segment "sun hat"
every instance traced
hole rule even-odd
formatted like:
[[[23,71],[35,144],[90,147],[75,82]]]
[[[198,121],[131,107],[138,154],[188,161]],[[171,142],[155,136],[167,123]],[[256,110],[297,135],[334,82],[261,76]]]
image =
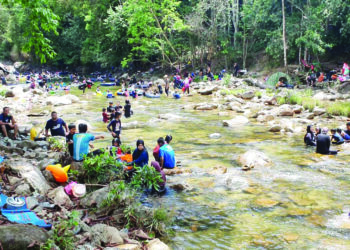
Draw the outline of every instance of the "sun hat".
[[[83,197],[86,193],[86,186],[83,184],[77,184],[72,187],[72,192],[73,196],[78,198]]]

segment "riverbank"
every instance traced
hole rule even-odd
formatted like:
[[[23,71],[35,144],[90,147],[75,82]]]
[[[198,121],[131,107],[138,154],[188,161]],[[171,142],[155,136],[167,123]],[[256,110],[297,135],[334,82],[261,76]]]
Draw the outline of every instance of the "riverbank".
[[[126,130],[122,133],[123,142],[132,146],[138,137],[144,138],[147,146],[151,148],[158,137],[170,133],[174,135],[174,147],[186,173],[169,176],[168,182],[169,194],[163,197],[150,197],[149,202],[173,209],[177,219],[173,228],[176,235],[166,242],[174,248],[195,248],[202,246],[223,248],[257,246],[311,246],[309,242],[311,236],[333,243],[340,237],[345,245],[349,243],[341,236],[326,236],[326,229],[347,227],[346,221],[338,217],[348,201],[346,188],[349,183],[344,179],[349,173],[343,167],[349,159],[347,145],[340,146],[341,152],[338,158],[327,156],[321,157],[303,147],[302,137],[307,124],[314,123],[320,126],[336,127],[345,125],[347,118],[339,116],[330,117],[326,110],[317,109],[307,110],[300,105],[281,104],[280,98],[290,96],[289,91],[284,90],[278,93],[262,90],[244,83],[243,79],[232,78],[227,85],[220,81],[210,85],[206,83],[194,83],[191,95],[178,100],[163,98],[156,100],[142,98],[131,101],[136,115],[130,120],[122,120]],[[36,121],[42,124],[48,119],[50,111],[57,110],[67,122],[72,122],[82,119],[87,120],[93,133],[105,135],[105,127],[100,121],[101,108],[108,102],[104,97],[98,97],[92,92],[83,95],[76,89],[72,89],[73,96],[57,96],[49,97],[38,90],[21,92],[20,86],[13,90],[14,97],[1,98],[2,105],[9,105],[21,125],[22,132],[31,127],[30,121]],[[37,154],[43,154],[40,159],[54,158],[55,153],[45,154],[45,148],[36,149],[35,155],[26,147],[24,154],[9,154],[17,162],[24,158],[30,160],[34,166],[38,164]],[[322,91],[327,98],[323,103],[334,103],[332,91]],[[96,147],[104,147],[110,144],[110,140],[105,140],[95,144]],[[306,94],[298,89],[295,93],[312,97],[320,93]],[[260,158],[264,161],[253,162],[252,158]],[[304,235],[298,231],[304,226],[303,232],[309,232]],[[284,225],[288,220],[293,226]],[[316,190],[328,190],[327,194]],[[252,229],[242,226],[247,223]],[[344,102],[350,98],[345,95]],[[334,189],[341,184],[343,188]],[[324,183],[317,183],[321,178]],[[327,163],[330,168],[323,167]]]

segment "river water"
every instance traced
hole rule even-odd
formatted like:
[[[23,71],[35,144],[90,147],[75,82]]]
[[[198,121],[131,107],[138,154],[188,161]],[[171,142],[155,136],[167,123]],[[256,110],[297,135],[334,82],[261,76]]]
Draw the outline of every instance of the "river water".
[[[263,249],[267,248],[282,249],[350,249],[350,220],[347,214],[350,210],[350,175],[349,164],[350,156],[343,151],[337,156],[319,156],[310,148],[305,148],[301,135],[289,136],[267,132],[267,128],[253,121],[245,126],[234,128],[222,127],[222,120],[233,118],[237,114],[231,113],[226,116],[218,116],[219,111],[195,111],[183,106],[189,104],[212,101],[210,97],[194,96],[175,100],[171,98],[152,99],[142,98],[132,101],[133,116],[129,119],[122,118],[122,123],[136,121],[146,124],[141,128],[122,131],[121,137],[124,144],[134,145],[138,138],[144,139],[151,158],[157,138],[169,134],[173,136],[172,146],[176,153],[177,160],[181,160],[183,168],[190,169],[193,173],[167,177],[171,183],[184,182],[192,187],[190,191],[179,192],[169,189],[166,195],[148,200],[155,206],[162,206],[175,216],[174,235],[164,239],[173,249]],[[59,107],[58,113],[68,122],[73,122],[80,118],[91,123],[93,133],[106,135],[107,139],[94,143],[95,147],[105,147],[111,144],[111,138],[106,132],[105,125],[101,121],[101,110],[109,101],[105,98],[96,96],[91,92],[81,97],[82,103]],[[237,156],[251,149],[262,151],[274,162],[271,167],[257,168],[247,172],[242,171],[235,160]],[[214,172],[213,168],[218,166],[227,167],[227,174]],[[175,118],[168,120],[160,120],[156,118],[161,114],[171,114]],[[211,133],[219,133],[223,136],[218,139],[209,139]],[[124,97],[118,97],[114,101],[124,102]],[[73,90],[73,94],[81,93]]]

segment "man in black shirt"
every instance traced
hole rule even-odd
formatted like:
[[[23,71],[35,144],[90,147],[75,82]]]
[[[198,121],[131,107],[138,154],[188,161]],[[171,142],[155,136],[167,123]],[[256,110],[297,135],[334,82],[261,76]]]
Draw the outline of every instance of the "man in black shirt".
[[[58,112],[52,112],[51,115],[51,119],[47,121],[45,128],[45,133],[46,137],[48,137],[48,133],[49,129],[51,133],[51,136],[61,136],[65,137],[68,130],[68,127],[66,123],[60,118],[58,118],[57,113]]]
[[[14,118],[12,117],[14,116],[9,115],[9,111],[10,111],[9,107],[5,107],[3,108],[3,112],[4,113],[0,114],[0,121],[1,131],[4,136],[4,137],[8,137],[8,131],[13,130],[14,130],[14,135],[16,139],[17,137],[18,131],[18,127]]]
[[[321,134],[317,136],[316,145],[316,153],[327,155],[331,154],[333,155],[337,154],[337,151],[330,151],[331,140],[329,135],[328,134],[328,130],[327,128],[323,128],[322,130],[322,134]]]
[[[113,105],[113,103],[111,100],[109,103],[109,107],[108,105],[107,110],[108,113],[112,113],[112,110],[115,109]]]

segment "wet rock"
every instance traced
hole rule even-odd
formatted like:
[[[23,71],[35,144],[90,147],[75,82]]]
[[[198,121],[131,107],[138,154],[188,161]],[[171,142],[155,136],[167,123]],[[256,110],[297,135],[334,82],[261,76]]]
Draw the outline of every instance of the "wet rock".
[[[247,189],[249,187],[249,183],[247,179],[243,177],[235,175],[236,174],[226,174],[226,179],[225,177],[224,182],[225,186],[231,190],[233,190],[238,191]]]
[[[268,208],[272,207],[278,204],[280,202],[267,198],[260,198],[256,200],[255,203],[259,206],[263,207]]]
[[[25,184],[22,184],[16,187],[16,189],[14,190],[16,194],[22,196],[26,196],[31,194],[31,190],[29,185],[27,183],[23,183]]]
[[[211,95],[214,91],[218,90],[218,86],[212,86],[205,89],[201,90],[198,91],[199,94],[204,95]]]
[[[303,109],[304,110],[302,106],[298,105],[297,105],[293,107],[293,111],[295,114],[299,114],[302,113]]]
[[[158,239],[157,238],[152,240],[146,245],[147,250],[148,249],[149,250],[170,250],[170,248],[164,243]]]
[[[294,115],[294,111],[293,110],[290,106],[291,105],[285,105],[287,104],[280,106],[279,109],[279,116],[292,116]]]
[[[316,94],[313,96],[314,101],[315,100],[327,100],[328,98],[327,99],[327,94],[324,93],[324,92],[320,92]]]
[[[223,122],[223,126],[230,127],[234,127],[244,125],[248,123],[249,123],[248,117],[247,119],[245,116],[236,116],[236,117],[230,120],[224,120]]]
[[[7,164],[11,170],[12,170],[20,175],[32,188],[40,193],[40,194],[45,195],[48,191],[50,188],[46,180],[38,168],[32,165],[28,162],[16,161],[18,162],[9,161]]]
[[[194,105],[194,109],[197,110],[213,110],[218,108],[218,104],[214,103],[202,103]]]
[[[350,222],[348,213],[343,213],[343,214],[335,216],[335,217],[327,221],[326,226],[331,228],[346,229],[350,229]]]
[[[210,133],[209,138],[213,139],[217,139],[221,138],[221,134],[219,133],[212,133],[214,134],[211,134]]]
[[[169,175],[169,176],[178,174],[191,173],[191,170],[189,169],[187,169],[175,167],[174,169],[163,169],[163,170],[165,174],[165,175]]]
[[[15,93],[11,90],[9,90],[5,93],[5,97],[8,98],[10,98],[15,97]]]
[[[0,228],[0,240],[2,248],[7,250],[11,250],[28,249],[28,246],[35,242],[39,244],[43,244],[48,240],[49,236],[45,230],[40,228],[36,226],[19,224],[15,224],[11,225],[2,225]],[[35,245],[32,249],[40,249],[40,245]]]
[[[313,113],[315,116],[319,116],[325,114],[326,112],[326,110],[322,108],[316,107],[315,107],[313,111]]]
[[[214,175],[223,174],[227,173],[227,167],[221,166],[218,166],[214,167],[211,171],[210,169],[209,173]]]
[[[166,114],[162,114],[158,115],[158,118],[164,120],[177,121],[182,119],[183,117],[180,116],[175,114],[167,113]]]
[[[313,113],[309,113],[311,114],[308,114],[306,118],[310,120],[314,119],[315,115]]]
[[[105,248],[105,250],[141,250],[141,248],[139,244],[123,244],[121,245],[116,246],[118,247],[112,248]]]
[[[255,97],[255,92],[253,91],[249,91],[247,92],[246,92],[242,94],[241,93],[241,98],[246,99],[244,100],[249,100]]]
[[[102,207],[102,204],[105,199],[107,199],[109,190],[109,186],[102,188],[95,191],[86,195],[83,199],[80,200],[80,204],[85,207],[89,207],[88,208],[95,206],[98,208]]]
[[[117,228],[113,227],[103,224],[97,224],[92,227],[91,226],[91,231],[92,239],[95,244],[95,245],[106,244],[122,244],[123,240]]]
[[[270,163],[271,165],[271,161],[264,153],[254,150],[250,150],[246,152],[238,157],[238,161],[241,166],[242,166],[244,170],[248,170],[253,168],[256,167],[264,167],[269,165]]]
[[[193,187],[186,183],[170,183],[168,184],[170,188],[174,189],[176,191],[189,191],[193,189]]]
[[[65,193],[63,185],[52,190],[48,193],[48,197],[56,204],[62,206],[71,207],[73,204],[68,195]]]
[[[49,96],[46,100],[46,105],[47,105],[59,106],[68,105],[72,104],[72,100],[71,99],[66,97],[67,96]]]
[[[276,118],[272,115],[260,115],[257,117],[257,121],[260,122],[268,122],[273,120]]]
[[[284,240],[288,241],[286,242],[290,242],[297,241],[299,239],[299,235],[298,235],[294,233],[284,233],[282,236]]]
[[[280,132],[282,129],[283,128],[279,125],[275,125],[271,127],[270,127],[269,131],[272,132]]]
[[[80,101],[79,97],[76,96],[71,94],[65,95],[65,98],[68,99],[73,103],[78,103]]]
[[[19,182],[20,180],[21,182],[21,179],[17,177],[13,176],[8,176],[8,179],[11,186],[12,184],[12,186]]]

